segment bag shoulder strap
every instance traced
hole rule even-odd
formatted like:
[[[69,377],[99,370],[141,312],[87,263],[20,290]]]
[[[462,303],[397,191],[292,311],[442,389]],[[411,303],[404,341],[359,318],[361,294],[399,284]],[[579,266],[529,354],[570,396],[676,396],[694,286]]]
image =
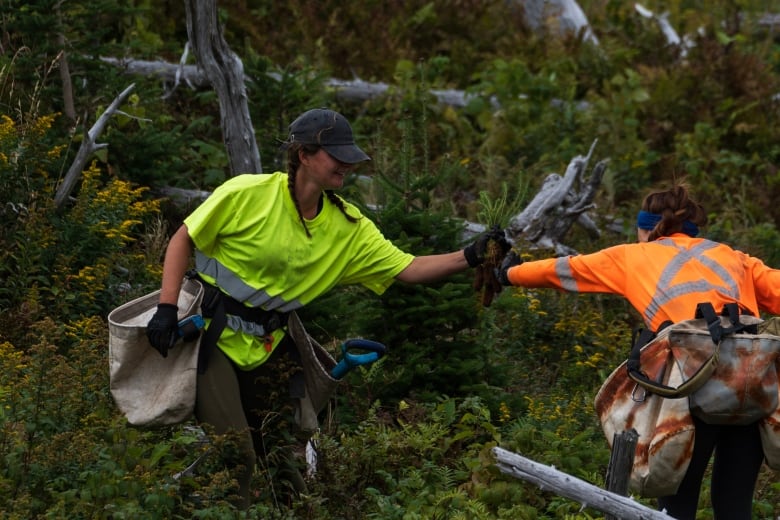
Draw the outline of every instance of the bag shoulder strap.
[[[723,336],[738,331],[745,327],[739,322],[739,307],[735,304],[727,304],[724,308],[724,312],[728,312],[732,326],[728,328],[724,328],[711,303],[705,302],[697,305],[695,317],[704,319],[711,338],[716,346],[713,353],[691,377],[677,387],[668,386],[649,378],[641,369],[641,349],[658,335],[649,331],[642,331],[646,334],[639,333],[639,341],[634,342],[626,366],[629,377],[639,385],[651,392],[666,398],[678,398],[685,397],[702,387],[715,370],[719,361],[719,352],[720,342]],[[660,327],[659,331],[668,326],[666,322]]]
[[[695,318],[703,318],[705,322],[713,342],[717,345],[720,341],[723,335],[731,331],[731,329],[724,329],[719,318],[716,314],[713,305],[709,302],[705,302],[697,304]],[[724,313],[728,312],[732,325],[736,318],[736,324],[739,324],[738,315],[738,307],[734,304],[727,304],[724,308]]]
[[[224,302],[222,298],[218,298],[212,303],[213,307],[212,313],[211,320],[202,337],[198,360],[198,374],[204,374],[207,368],[210,356],[213,350],[217,348],[217,343],[227,323],[227,319]]]
[[[674,323],[668,320],[661,324],[657,331],[654,332],[651,330],[643,328],[636,328],[632,334],[631,349],[627,362],[628,372],[635,371],[641,372],[640,363],[641,349],[657,337],[660,332]]]

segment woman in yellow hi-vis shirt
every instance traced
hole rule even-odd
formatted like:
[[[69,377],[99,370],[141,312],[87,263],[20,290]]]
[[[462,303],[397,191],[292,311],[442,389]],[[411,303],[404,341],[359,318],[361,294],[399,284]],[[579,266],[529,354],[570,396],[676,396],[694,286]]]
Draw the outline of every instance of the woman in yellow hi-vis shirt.
[[[663,323],[693,319],[698,303],[710,302],[719,313],[725,304],[737,303],[742,311],[758,316],[760,311],[780,315],[780,270],[769,268],[760,260],[720,243],[697,237],[699,226],[706,224],[707,218],[702,206],[690,198],[687,187],[682,183],[670,189],[652,193],[645,198],[637,219],[638,243],[618,245],[590,254],[524,262],[511,250],[500,268],[499,279],[505,285],[554,288],[570,292],[619,294],[626,298],[641,315],[648,329],[656,332]],[[692,460],[676,494],[659,499],[659,506],[676,519],[695,519],[702,480],[710,459],[715,452],[711,487],[711,498],[715,519],[751,520],[754,488],[764,455],[757,423],[746,425],[710,425],[695,417],[695,442]]]
[[[502,233],[487,232],[463,250],[442,254],[416,257],[400,250],[384,237],[372,221],[335,193],[358,164],[371,158],[355,144],[350,124],[341,114],[327,109],[313,109],[302,114],[290,125],[287,141],[287,173],[239,175],[225,182],[188,217],[172,237],[166,252],[159,305],[146,330],[150,342],[164,357],[177,338],[177,301],[182,281],[194,252],[197,275],[208,288],[203,305],[204,316],[210,319],[201,344],[216,331],[216,343],[199,367],[195,415],[199,422],[212,425],[217,433],[243,432],[241,454],[235,464],[245,467],[238,477],[243,508],[249,504],[250,483],[257,456],[267,454],[269,447],[261,437],[262,420],[276,415],[280,427],[293,426],[283,423],[289,416],[291,375],[300,371],[296,348],[285,331],[286,314],[302,307],[338,284],[361,284],[380,295],[396,280],[411,283],[428,283],[482,264],[488,240],[495,240],[507,251],[509,247]],[[299,492],[305,488],[299,472],[292,468],[286,477]]]

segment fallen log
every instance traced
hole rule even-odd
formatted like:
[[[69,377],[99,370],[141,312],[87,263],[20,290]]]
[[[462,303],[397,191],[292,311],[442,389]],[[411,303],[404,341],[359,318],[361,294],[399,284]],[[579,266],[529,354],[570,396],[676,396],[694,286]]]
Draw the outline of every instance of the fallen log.
[[[637,502],[631,498],[622,496],[603,489],[549,466],[544,465],[499,447],[491,449],[497,460],[497,466],[501,472],[534,483],[544,490],[549,490],[556,494],[573,500],[581,504],[583,510],[589,507],[624,520],[669,520],[673,518],[662,512],[651,509]]]
[[[183,82],[193,90],[211,88],[211,84],[203,70],[196,65],[181,63],[177,64],[169,62],[101,57],[101,61],[122,68],[127,74],[158,78],[167,86],[165,98]],[[353,102],[362,102],[386,95],[391,91],[391,86],[383,82],[368,82],[361,79],[346,80],[332,78],[325,80],[324,87],[333,90],[337,98]],[[440,104],[461,108],[465,107],[474,96],[461,90],[453,89],[434,89],[430,91]],[[282,79],[280,74],[271,72],[267,76],[278,81]],[[494,107],[498,108],[498,102],[493,99]],[[251,82],[251,78],[246,78],[247,83]],[[187,53],[186,48],[183,57]]]
[[[765,26],[773,31],[780,28],[780,13],[766,13],[759,19],[758,24],[761,26]]]
[[[184,205],[188,205],[193,202],[197,202],[199,203],[205,200],[211,193],[210,191],[180,188],[169,186],[163,186],[152,190],[155,195],[171,199],[173,201],[178,204]]]

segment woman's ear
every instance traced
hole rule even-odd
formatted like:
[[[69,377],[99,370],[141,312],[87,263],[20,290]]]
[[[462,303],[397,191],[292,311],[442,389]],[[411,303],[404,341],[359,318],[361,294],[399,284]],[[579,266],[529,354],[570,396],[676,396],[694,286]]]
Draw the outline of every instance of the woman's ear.
[[[308,162],[309,154],[306,153],[303,149],[304,148],[300,148],[297,152],[298,154],[298,159],[301,164],[305,163],[303,162]]]

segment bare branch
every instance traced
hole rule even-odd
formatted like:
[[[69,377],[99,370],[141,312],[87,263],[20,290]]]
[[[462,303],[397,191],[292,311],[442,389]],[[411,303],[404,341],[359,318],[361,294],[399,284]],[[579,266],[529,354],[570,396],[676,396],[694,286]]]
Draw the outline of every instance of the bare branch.
[[[107,147],[107,144],[96,143],[97,139],[103,131],[109,119],[118,109],[133,89],[136,84],[130,84],[123,92],[118,95],[96,122],[85,134],[83,140],[74,160],[64,178],[62,182],[58,187],[55,196],[55,205],[59,210],[67,199],[85,167],[86,163],[95,151]]]
[[[124,116],[132,120],[140,121],[145,122],[152,122],[153,120],[148,118],[144,118],[129,114],[123,111],[117,109],[116,114]]]

